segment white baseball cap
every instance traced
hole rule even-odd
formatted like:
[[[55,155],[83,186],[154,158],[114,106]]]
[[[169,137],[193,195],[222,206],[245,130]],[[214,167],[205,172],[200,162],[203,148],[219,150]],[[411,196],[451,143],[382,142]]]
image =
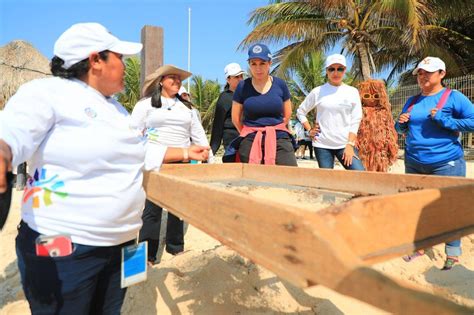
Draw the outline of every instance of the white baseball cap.
[[[417,74],[419,69],[422,69],[428,72],[434,72],[440,70],[441,70],[445,71],[446,69],[445,63],[439,58],[435,57],[431,57],[427,56],[429,57],[424,58],[418,65],[416,69],[412,72],[413,76]]]
[[[245,73],[241,68],[239,64],[237,63],[229,63],[224,69],[225,78],[227,78],[230,76],[237,76]]]
[[[346,59],[343,55],[339,54],[334,54],[332,55],[331,55],[326,58],[325,67],[326,68],[334,64],[340,64],[346,67]]]
[[[55,43],[54,48],[54,55],[62,59],[64,62],[63,68],[68,69],[73,65],[87,58],[92,52],[99,52],[107,50],[124,55],[134,55],[141,51],[142,47],[141,43],[122,41],[112,35],[103,25],[96,23],[79,23],[73,25],[60,36]]]
[[[189,95],[190,95],[184,86],[181,86],[178,92],[178,95],[182,95],[184,93],[188,94]]]

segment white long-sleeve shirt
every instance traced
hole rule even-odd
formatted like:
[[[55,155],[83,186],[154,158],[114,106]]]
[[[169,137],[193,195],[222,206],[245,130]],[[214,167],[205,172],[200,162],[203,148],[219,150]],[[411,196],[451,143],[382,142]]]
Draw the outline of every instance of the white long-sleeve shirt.
[[[155,143],[173,147],[189,147],[191,143],[204,146],[210,146],[202,125],[195,109],[190,109],[176,98],[171,99],[161,96],[162,108],[156,108],[151,105],[151,98],[146,98],[138,102],[135,106],[132,113],[132,127],[142,130],[148,139],[148,146],[153,146]],[[212,152],[209,152],[209,161],[213,160]]]
[[[297,110],[297,116],[300,122],[304,123],[308,121],[306,115],[316,107],[317,113],[316,121],[320,127],[320,133],[312,141],[314,147],[330,149],[340,149],[345,147],[349,139],[349,133],[357,134],[360,122],[362,118],[362,107],[359,93],[356,88],[343,84],[339,86],[334,86],[328,83],[313,89],[301,104]]]
[[[7,104],[3,114],[0,118],[0,137],[11,147],[14,166],[28,160],[29,176],[22,204],[22,218],[33,230],[45,235],[52,235],[62,233],[69,234],[75,243],[98,246],[108,246],[120,244],[135,238],[142,224],[141,217],[145,196],[142,186],[142,174],[146,152],[145,140],[137,130],[130,128],[130,117],[124,108],[112,98],[106,98],[96,90],[81,81],[56,78],[46,78],[32,81],[22,86]],[[162,162],[167,148],[163,146],[155,146],[150,159],[157,163],[151,168],[157,168]]]

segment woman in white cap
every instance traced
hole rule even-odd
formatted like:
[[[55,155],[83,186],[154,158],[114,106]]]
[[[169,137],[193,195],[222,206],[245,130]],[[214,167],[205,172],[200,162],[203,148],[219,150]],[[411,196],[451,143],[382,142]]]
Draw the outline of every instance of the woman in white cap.
[[[474,132],[474,106],[467,97],[460,92],[444,87],[443,79],[446,75],[445,63],[438,57],[425,57],[412,73],[417,76],[417,81],[422,93],[408,99],[396,123],[395,127],[400,134],[406,135],[405,144],[405,173],[414,174],[422,174],[446,176],[466,176],[466,166],[463,149],[459,139],[459,132],[464,131]],[[445,250],[447,257],[442,270],[450,270],[459,260],[458,258],[461,254],[461,243],[459,239],[451,242],[446,243]],[[406,261],[410,261],[424,254],[424,250],[420,250],[402,258]]]
[[[232,118],[231,114],[232,110],[232,101],[235,90],[239,82],[243,80],[244,72],[238,63],[229,63],[224,69],[224,73],[226,80],[226,84],[223,91],[219,96],[216,105],[211,134],[210,143],[213,154],[216,154],[222,142],[225,150],[233,139],[239,136],[239,133],[232,122]]]
[[[347,85],[342,81],[347,68],[345,56],[338,54],[334,54],[327,57],[325,64],[326,73],[328,82],[321,86],[314,88],[300,105],[297,111],[297,116],[312,139],[317,161],[320,168],[334,168],[335,157],[339,160],[345,169],[356,170],[365,170],[358,156],[358,152],[355,146],[359,125],[362,118],[362,110],[360,97],[357,89]],[[317,110],[316,124],[312,127],[307,118],[307,113],[316,108]]]
[[[144,98],[135,105],[132,114],[132,126],[142,131],[148,139],[147,146],[163,145],[184,148],[189,147],[191,143],[205,146],[209,145],[205,132],[191,103],[180,95],[179,91],[182,87],[182,81],[190,77],[191,73],[171,65],[164,65],[145,78],[143,89]],[[159,239],[161,223],[162,208],[147,199],[142,217],[143,221],[143,226],[140,232],[140,241],[148,241],[148,260],[151,264],[155,263],[159,245]],[[184,230],[183,221],[171,213],[168,213],[166,236],[166,251],[174,256],[184,251]],[[211,153],[209,160],[214,161]]]
[[[182,85],[178,92],[178,95],[182,97],[181,98],[191,103],[192,105],[191,95],[186,89],[183,85]],[[202,124],[201,114],[200,113],[198,109],[193,105],[192,106],[192,110],[194,111],[198,118],[200,123]]]
[[[120,287],[130,278],[121,277],[121,253],[143,249],[145,244],[135,245],[136,236],[141,226],[141,211],[146,196],[142,186],[145,155],[149,158],[151,168],[159,167],[163,161],[179,161],[190,158],[205,160],[207,148],[193,147],[188,149],[157,147],[147,152],[143,138],[137,131],[131,128],[128,113],[112,96],[124,88],[124,70],[123,55],[136,54],[141,50],[142,44],[120,41],[99,23],[82,23],[74,25],[63,33],[55,43],[51,69],[53,77],[31,81],[23,85],[7,104],[0,118],[0,193],[5,189],[5,170],[29,160],[29,176],[22,202],[22,220],[18,226],[16,250],[23,289],[33,314],[119,314],[126,290]],[[144,260],[138,266],[147,267]]]
[[[270,71],[272,56],[267,46],[263,44],[253,44],[248,51],[248,60],[251,77],[240,82],[234,92],[232,108],[232,120],[240,135],[228,148],[224,157],[223,161],[232,161],[237,149],[238,155],[242,163],[297,166],[296,158],[294,152],[296,145],[295,141],[287,127],[291,116],[292,108],[289,91],[285,82],[279,78],[270,75]]]

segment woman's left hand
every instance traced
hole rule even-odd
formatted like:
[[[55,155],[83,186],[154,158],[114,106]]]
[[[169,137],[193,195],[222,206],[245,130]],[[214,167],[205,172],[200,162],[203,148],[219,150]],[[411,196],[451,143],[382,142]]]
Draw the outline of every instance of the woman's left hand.
[[[355,154],[353,145],[347,144],[342,157],[345,166],[351,166],[353,158],[359,159],[358,158]]]
[[[192,160],[203,161],[208,159],[209,155],[209,151],[210,147],[206,146],[191,145],[187,150],[188,150],[188,158]]]

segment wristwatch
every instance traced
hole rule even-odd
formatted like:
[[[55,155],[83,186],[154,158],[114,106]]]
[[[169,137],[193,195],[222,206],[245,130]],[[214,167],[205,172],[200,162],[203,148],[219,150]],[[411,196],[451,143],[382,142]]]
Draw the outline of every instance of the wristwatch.
[[[348,141],[347,144],[353,147],[355,146],[355,142],[353,141]]]

